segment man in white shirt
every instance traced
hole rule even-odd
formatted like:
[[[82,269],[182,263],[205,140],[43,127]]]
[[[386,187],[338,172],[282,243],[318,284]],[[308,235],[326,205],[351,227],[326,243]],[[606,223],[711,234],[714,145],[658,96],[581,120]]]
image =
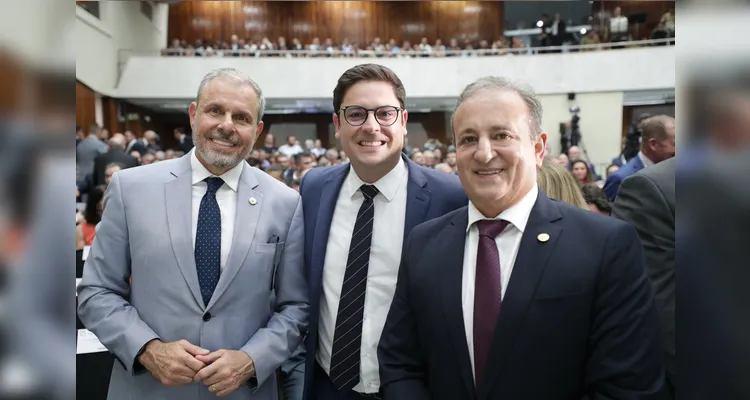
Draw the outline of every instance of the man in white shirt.
[[[620,7],[615,7],[613,16],[609,19],[609,38],[610,42],[619,42],[628,40],[628,18],[622,15]]]
[[[300,188],[305,214],[305,262],[310,283],[311,307],[311,323],[306,342],[305,391],[307,400],[325,400],[378,398],[380,391],[379,365],[377,355],[379,339],[396,285],[403,243],[414,226],[465,205],[467,201],[456,176],[418,166],[402,155],[408,113],[405,109],[405,90],[399,78],[388,68],[375,64],[362,64],[347,70],[339,79],[334,92],[334,111],[333,120],[341,147],[349,157],[350,162],[331,167],[311,169],[305,176]]]
[[[302,153],[304,150],[299,144],[295,136],[287,136],[287,143],[283,144],[278,148],[278,152],[279,152],[287,156],[288,158],[292,158],[298,154]]]
[[[534,92],[502,78],[487,77],[468,85],[460,96],[452,118],[459,178],[470,199],[469,205],[415,227],[405,245],[397,286],[378,350],[383,399],[393,400],[515,399],[646,398],[662,391],[664,382],[659,325],[651,286],[646,276],[641,245],[634,229],[625,223],[550,199],[536,186],[536,175],[544,157],[547,134],[541,130],[542,107]]]

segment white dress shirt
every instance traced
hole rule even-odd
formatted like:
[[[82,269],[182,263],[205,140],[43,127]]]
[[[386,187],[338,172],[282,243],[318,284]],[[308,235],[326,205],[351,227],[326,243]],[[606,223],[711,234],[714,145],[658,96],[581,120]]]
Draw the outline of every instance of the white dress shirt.
[[[363,316],[361,346],[361,371],[360,380],[353,390],[363,393],[376,393],[380,386],[377,347],[395,291],[401,256],[406,212],[408,171],[402,159],[391,171],[373,185],[381,192],[374,197],[374,220]],[[359,189],[364,184],[351,167],[339,193],[331,223],[324,264],[319,319],[319,344],[316,359],[323,369],[330,374],[331,355],[340,297],[352,235],[358,211],[365,198]]]
[[[302,148],[299,144],[290,145],[287,143],[282,145],[278,148],[278,152],[285,155],[290,158],[294,157],[294,156],[303,152],[305,151]]]
[[[216,191],[216,199],[220,209],[221,217],[221,242],[220,271],[223,272],[230,250],[232,242],[235,222],[237,203],[237,192],[244,162],[242,162],[219,177],[224,180],[224,184]],[[190,153],[192,172],[192,239],[193,249],[195,249],[195,242],[200,206],[201,201],[207,190],[207,185],[203,180],[207,177],[216,177],[202,165],[195,154],[195,148]]]
[[[624,15],[619,17],[614,17],[610,18],[610,33],[625,34],[628,32],[628,19]]]
[[[474,366],[473,333],[475,284],[477,256],[479,240],[479,234],[476,222],[484,219],[501,219],[509,222],[505,229],[495,239],[500,260],[501,278],[501,296],[504,298],[524,231],[531,211],[537,199],[538,193],[537,184],[517,203],[494,217],[490,218],[484,216],[470,201],[468,208],[468,217],[467,234],[465,242],[462,279],[462,306],[467,342],[472,370],[472,374],[475,375]]]
[[[640,152],[639,151],[638,156],[643,164],[645,169],[646,168],[655,165],[655,163],[648,158],[644,153]]]

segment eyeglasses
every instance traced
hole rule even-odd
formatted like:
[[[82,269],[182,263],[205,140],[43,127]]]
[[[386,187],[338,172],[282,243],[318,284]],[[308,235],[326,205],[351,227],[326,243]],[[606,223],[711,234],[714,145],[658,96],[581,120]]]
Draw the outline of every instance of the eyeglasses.
[[[382,126],[390,126],[394,124],[398,118],[398,113],[402,110],[400,107],[390,106],[382,106],[375,109],[370,109],[360,106],[348,106],[341,109],[345,119],[351,126],[360,126],[364,124],[369,116],[369,113],[372,111],[377,122]]]

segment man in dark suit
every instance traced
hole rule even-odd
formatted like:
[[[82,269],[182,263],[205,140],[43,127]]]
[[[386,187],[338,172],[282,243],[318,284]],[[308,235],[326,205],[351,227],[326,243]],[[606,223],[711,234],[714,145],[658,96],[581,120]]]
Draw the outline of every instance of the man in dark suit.
[[[553,46],[562,46],[564,42],[566,35],[566,25],[559,12],[554,14],[554,19],[549,26],[549,34],[552,47]]]
[[[613,208],[613,216],[630,223],[638,232],[645,252],[647,271],[654,288],[657,304],[661,317],[662,331],[666,353],[665,365],[668,389],[673,393],[676,380],[675,351],[675,177],[676,157],[642,170],[623,181]]]
[[[174,129],[174,136],[177,140],[179,145],[178,146],[179,150],[186,154],[190,152],[194,145],[191,136],[187,135],[185,128],[179,127]]]
[[[643,265],[643,252],[635,230],[624,222],[548,199],[536,186],[536,174],[543,161],[547,134],[541,131],[541,105],[532,91],[501,78],[483,78],[463,89],[452,119],[460,180],[470,199],[469,205],[415,227],[405,245],[396,291],[380,341],[379,354],[383,398],[387,400],[522,399],[644,399],[659,394],[664,382],[659,324],[653,293]]]
[[[351,162],[327,168],[314,168],[305,175],[300,188],[305,214],[305,262],[308,272],[311,304],[310,325],[306,342],[305,398],[309,400],[324,400],[378,398],[380,389],[377,347],[396,285],[404,239],[416,225],[465,205],[468,201],[456,176],[418,166],[401,154],[406,131],[405,89],[399,78],[388,68],[374,64],[363,64],[349,69],[340,77],[334,92],[334,121],[336,136]]]
[[[124,134],[127,145],[126,146],[125,153],[129,154],[129,156],[133,152],[137,152],[142,156],[148,152],[148,147],[147,149],[148,142],[143,138],[137,138],[133,132],[128,130]]]
[[[614,202],[622,181],[642,169],[656,164],[673,157],[675,154],[675,122],[674,118],[666,115],[658,115],[649,118],[642,122],[642,133],[641,150],[636,157],[634,157],[617,171],[608,177],[603,188],[609,200]]]
[[[122,165],[124,168],[128,168],[137,166],[137,160],[124,152],[125,148],[125,140],[123,136],[119,134],[115,134],[108,142],[109,149],[107,153],[102,154],[96,157],[94,161],[93,182],[93,186],[105,185],[105,171],[108,164],[115,163]]]

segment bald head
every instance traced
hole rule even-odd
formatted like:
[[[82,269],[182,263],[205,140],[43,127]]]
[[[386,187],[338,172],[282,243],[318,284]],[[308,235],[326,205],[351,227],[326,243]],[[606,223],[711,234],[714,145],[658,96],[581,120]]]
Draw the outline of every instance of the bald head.
[[[108,144],[111,150],[112,149],[120,150],[124,151],[125,149],[125,139],[123,135],[119,134],[115,134],[109,139]]]
[[[577,146],[571,146],[568,150],[568,157],[570,161],[575,161],[580,159],[581,155],[581,149]]]

